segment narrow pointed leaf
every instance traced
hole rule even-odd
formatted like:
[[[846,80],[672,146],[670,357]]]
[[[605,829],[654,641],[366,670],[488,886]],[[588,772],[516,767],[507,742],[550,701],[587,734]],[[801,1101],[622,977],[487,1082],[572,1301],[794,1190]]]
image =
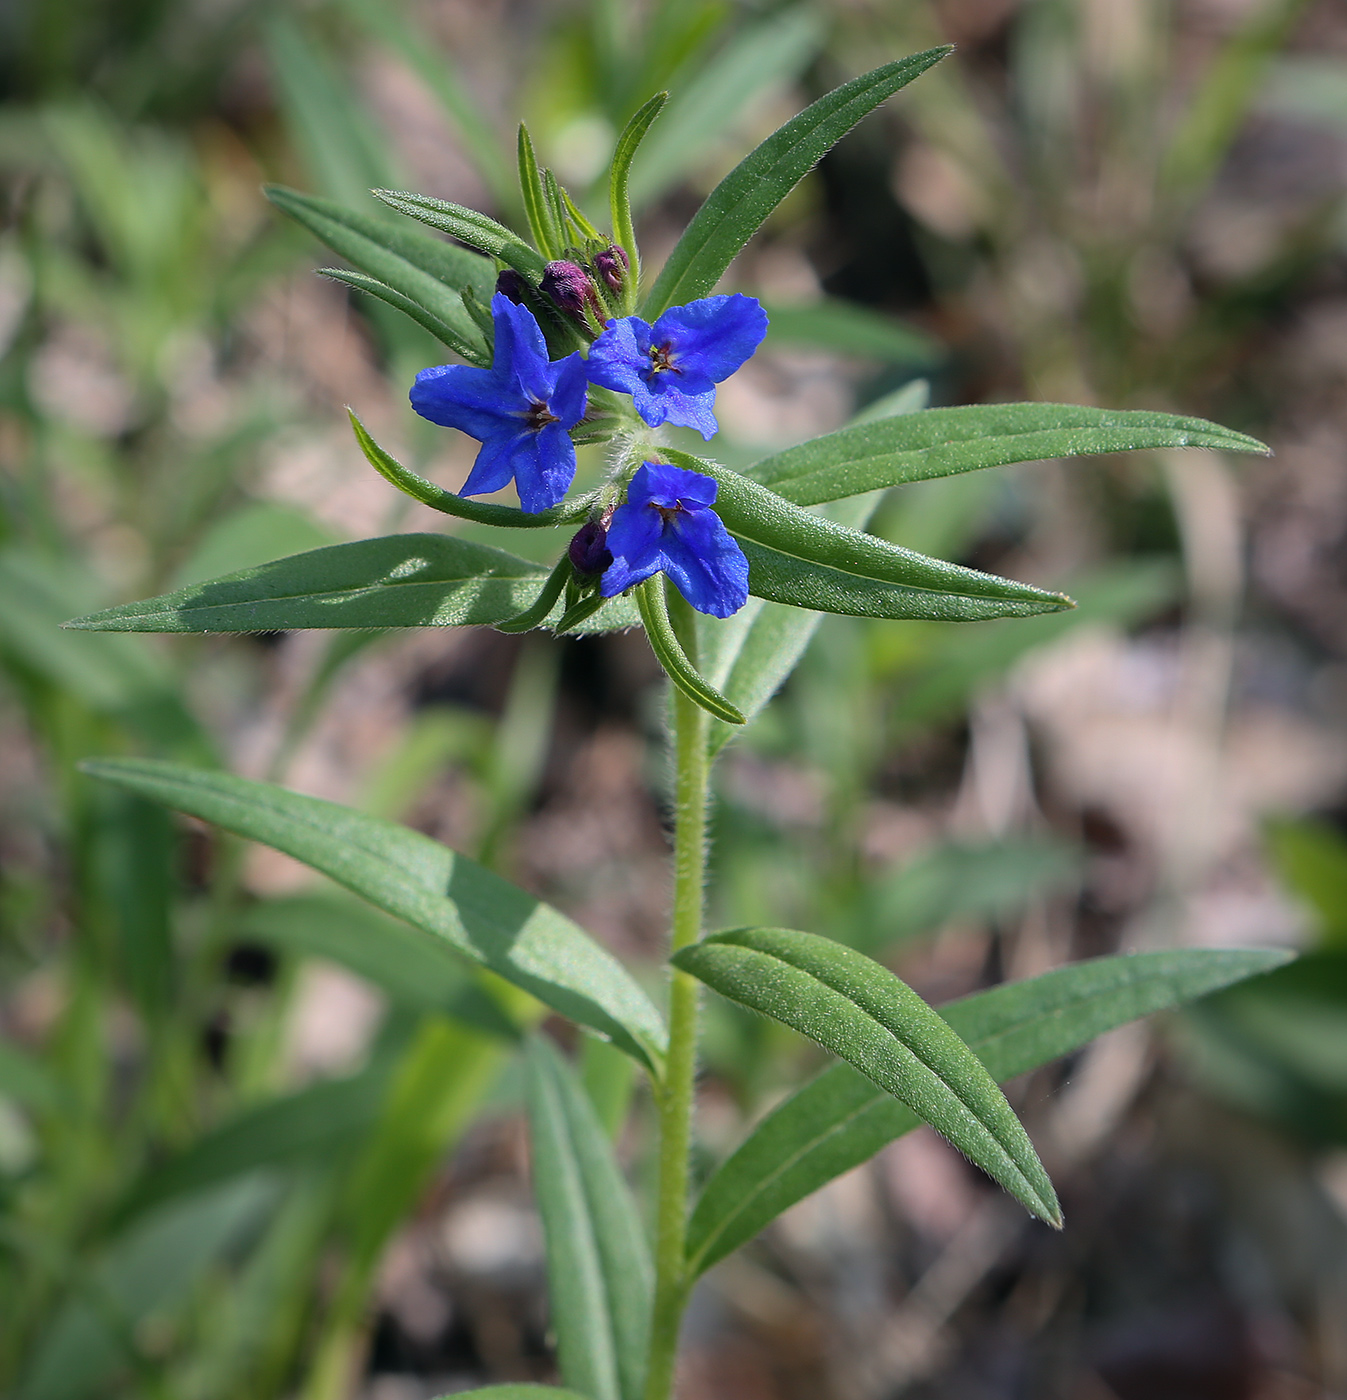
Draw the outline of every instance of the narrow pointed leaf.
[[[644,626],[653,651],[671,681],[701,707],[717,718],[729,724],[740,725],[746,722],[744,716],[703,678],[689,660],[677,638],[668,615],[663,578],[657,575],[640,584],[633,590]]]
[[[877,489],[1018,462],[1142,449],[1196,447],[1265,454],[1269,450],[1258,440],[1201,419],[1147,411],[1113,411],[1074,405],[1019,403],[931,409],[844,428],[767,458],[747,469],[748,476],[799,506],[849,497]]]
[[[374,190],[373,194],[387,205],[424,223],[491,257],[498,258],[517,271],[536,287],[541,281],[547,260],[511,231],[488,216],[466,207],[409,192]]]
[[[750,721],[763,710],[797,665],[822,618],[823,614],[752,598],[739,613],[726,620],[699,619],[699,658],[704,658],[709,682]],[[881,496],[877,493],[836,504],[829,516],[839,524],[863,531]],[[737,731],[724,723],[712,724],[707,746],[711,755],[717,754]]]
[[[545,259],[558,259],[566,241],[563,229],[558,227],[546,198],[534,148],[526,126],[522,122],[518,128],[517,147],[518,177],[526,216],[535,244]]]
[[[344,269],[320,268],[317,273],[322,276],[373,296],[407,316],[450,349],[473,364],[484,366],[490,363],[490,357],[483,342],[471,343],[453,327],[399,291],[365,274]]]
[[[497,1002],[479,984],[474,973],[448,945],[428,938],[402,921],[387,917],[363,902],[321,895],[301,895],[259,902],[248,909],[239,921],[236,934],[245,940],[336,963],[370,982],[397,1004],[418,1010],[435,1011],[500,1038],[515,1039],[521,1034]]]
[[[857,304],[832,297],[817,302],[794,305],[764,302],[769,321],[766,344],[769,348],[784,344],[814,346],[847,355],[920,369],[937,365],[947,356],[943,347],[931,337],[896,318]]]
[[[804,510],[748,478],[716,463],[667,448],[663,454],[676,464],[713,477],[719,485],[715,509],[743,549],[749,563],[749,591],[753,595],[800,608],[872,617],[967,621],[1053,612],[1074,606],[1062,595],[923,556]]]
[[[996,1080],[1005,1081],[1077,1049],[1095,1037],[1126,1022],[1179,1005],[1283,964],[1290,955],[1282,950],[1203,950],[1170,951],[1095,959],[973,995],[940,1008],[940,1015],[961,1035]],[[917,1115],[844,1063],[826,1070],[773,1111],[709,1180],[691,1216],[688,1240],[689,1269],[696,1275],[744,1244],[788,1207],[875,1154],[889,1142],[920,1124]]]
[[[628,310],[634,310],[636,302],[634,291],[639,284],[640,260],[634,230],[629,189],[630,172],[633,159],[651,125],[660,114],[669,97],[668,92],[659,92],[643,104],[630,119],[618,138],[612,159],[609,181],[610,191],[610,209],[614,239],[627,255],[629,272],[628,279],[632,294],[625,298]]]
[[[576,924],[522,890],[439,843],[408,828],[266,783],[149,760],[107,759],[84,764],[85,772],[285,852],[527,991],[549,1007],[608,1038],[650,1067],[659,1067],[666,1034],[657,1011],[620,963]]]
[[[1058,1227],[1062,1219],[1053,1188],[1025,1131],[989,1073],[952,1027],[910,988],[880,964],[833,940],[798,931],[758,928],[722,932],[678,952],[671,961],[724,996],[783,1022],[832,1051],[931,1125],[1035,1215]]]
[[[458,290],[469,286],[480,299],[489,299],[495,283],[494,265],[485,257],[375,214],[369,214],[274,184],[263,189],[268,199],[360,271],[401,293],[482,353],[487,349],[481,331],[464,308]]]
[[[837,141],[874,108],[951,51],[946,45],[880,67],[845,84],[824,96],[776,131],[734,168],[715,188],[694,217],[671,254],[649,296],[643,314],[651,321],[670,305],[687,303],[710,293],[730,263],[774,209]]]
[[[545,1039],[533,1038],[527,1052],[527,1094],[534,1186],[545,1234],[553,1329],[556,1334],[562,1380],[594,1400],[641,1400],[654,1276],[640,1218],[591,1102],[562,1057]]]
[[[637,163],[632,182],[633,202],[643,208],[704,162],[758,97],[796,77],[816,55],[826,35],[826,20],[812,4],[804,3],[782,8],[739,27],[726,44],[694,67],[688,80],[678,85],[665,117]]]
[[[549,576],[542,567],[498,550],[449,536],[422,534],[386,537],[327,547],[137,602],[121,605],[69,621],[67,628],[103,632],[253,632],[307,628],[354,629],[491,624],[514,618],[534,603]],[[634,603],[616,598],[580,627],[587,632],[629,627],[638,621]]]
[[[409,496],[443,513],[477,523],[510,528],[539,528],[586,518],[591,498],[585,497],[538,512],[526,512],[519,508],[472,500],[440,488],[399,463],[374,440],[352,409],[347,409],[355,436],[367,461],[388,481]]]

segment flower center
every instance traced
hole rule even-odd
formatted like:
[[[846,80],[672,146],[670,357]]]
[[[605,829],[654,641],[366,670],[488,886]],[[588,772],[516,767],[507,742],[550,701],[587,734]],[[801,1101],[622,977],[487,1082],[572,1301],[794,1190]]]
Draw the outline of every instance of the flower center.
[[[655,374],[666,371],[681,374],[682,372],[673,361],[673,352],[671,343],[667,342],[662,345],[652,345],[648,352],[651,365],[651,373]]]
[[[538,431],[550,424],[560,421],[550,410],[548,404],[534,399],[528,409],[524,410],[524,416],[531,430]]]
[[[672,506],[665,506],[653,501],[649,504],[661,515],[665,527],[669,526],[679,514],[683,513],[685,509],[681,500],[676,500]]]

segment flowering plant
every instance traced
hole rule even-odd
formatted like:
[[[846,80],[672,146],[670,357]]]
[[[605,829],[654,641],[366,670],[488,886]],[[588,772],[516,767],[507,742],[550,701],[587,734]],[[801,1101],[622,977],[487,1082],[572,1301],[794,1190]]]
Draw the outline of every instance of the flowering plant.
[[[935,477],[1045,457],[1191,445],[1262,452],[1255,441],[1199,419],[1038,403],[927,409],[909,394],[852,425],[735,471],[666,441],[666,423],[715,436],[714,392],[761,344],[768,320],[754,298],[714,290],[735,256],[790,190],[855,122],[945,55],[939,48],[876,68],[825,95],[770,136],[713,189],[654,280],[645,280],[626,190],[633,156],[665,101],[659,94],[638,110],[615,144],[609,182],[611,232],[600,231],[538,160],[521,127],[518,169],[531,240],[474,210],[415,194],[375,191],[387,206],[450,236],[452,243],[288,189],[270,197],[355,267],[328,274],[408,314],[462,362],[423,369],[410,392],[417,413],[482,444],[462,492],[447,491],[397,463],[352,415],[356,439],[371,465],[399,490],[450,516],[495,527],[570,531],[552,569],[452,534],[409,534],[328,547],[76,620],[75,628],[117,631],[203,631],[475,625],[566,633],[642,626],[671,681],[670,738],[674,775],[673,917],[665,1005],[658,1009],[634,976],[578,925],[503,879],[415,831],[267,784],[145,759],[97,760],[88,772],[297,857],[422,931],[428,948],[497,974],[445,1011],[477,1034],[523,1044],[538,1203],[545,1228],[562,1393],[598,1400],[668,1400],[681,1318],[695,1280],[793,1203],[924,1120],[1047,1224],[1062,1224],[1052,1182],[998,1085],[1128,1019],[1192,998],[1276,964],[1281,953],[1187,951],[1083,962],[934,1010],[881,964],[819,934],[773,928],[703,929],[710,771],[717,752],[765,705],[798,660],[823,614],[971,622],[1071,608],[1063,595],[906,551],[865,531],[879,491]],[[780,1104],[711,1175],[692,1203],[690,1160],[701,986],[795,1028],[839,1060]],[[659,1118],[653,1250],[603,1127],[567,1058],[532,1029],[549,1010],[618,1048],[646,1075]],[[608,444],[604,469],[577,493],[578,446]],[[475,500],[515,482],[520,507]]]

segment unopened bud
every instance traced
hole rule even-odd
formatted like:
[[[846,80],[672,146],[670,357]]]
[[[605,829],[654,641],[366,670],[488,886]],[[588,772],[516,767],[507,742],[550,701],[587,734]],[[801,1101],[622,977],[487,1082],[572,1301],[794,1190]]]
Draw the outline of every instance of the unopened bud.
[[[511,301],[517,304],[525,304],[528,285],[523,276],[513,268],[506,268],[500,272],[496,282],[496,292],[504,295]]]
[[[629,262],[626,252],[621,246],[614,244],[595,255],[593,262],[594,269],[605,285],[613,292],[620,292],[629,266]]]
[[[599,300],[597,289],[586,270],[574,262],[560,260],[547,263],[542,280],[542,290],[560,308],[581,320],[597,317],[602,323],[603,313]]]
[[[590,521],[581,527],[569,543],[568,552],[572,564],[579,574],[588,576],[602,573],[614,560],[606,545],[607,529],[599,521]]]

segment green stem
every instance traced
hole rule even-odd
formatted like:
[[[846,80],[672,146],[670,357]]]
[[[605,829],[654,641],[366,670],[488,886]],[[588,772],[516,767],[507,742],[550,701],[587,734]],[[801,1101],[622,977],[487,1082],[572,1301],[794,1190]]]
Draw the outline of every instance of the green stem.
[[[686,973],[671,971],[669,1018],[670,1035],[666,1074],[660,1098],[660,1156],[656,1254],[656,1287],[645,1400],[669,1400],[672,1391],[679,1330],[689,1288],[685,1257],[693,1099],[698,1031],[698,984]],[[709,761],[707,751],[709,715],[678,688],[671,686],[676,768],[674,887],[672,952],[698,940],[702,933],[706,855]]]

